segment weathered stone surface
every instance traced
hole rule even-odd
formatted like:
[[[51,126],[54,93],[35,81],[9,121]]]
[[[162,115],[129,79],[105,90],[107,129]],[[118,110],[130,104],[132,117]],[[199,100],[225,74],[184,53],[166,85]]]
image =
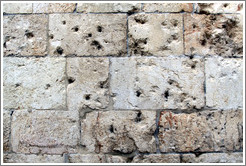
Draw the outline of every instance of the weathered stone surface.
[[[209,107],[220,109],[233,109],[242,108],[243,106],[243,59],[236,59],[216,57],[217,58],[210,58],[206,59],[205,63],[206,81],[206,105]]]
[[[14,153],[10,154],[4,154],[3,159],[4,163],[64,163],[64,157],[60,155],[48,155],[44,154],[40,155],[30,154],[31,155],[21,154],[17,154]]]
[[[243,145],[243,115],[242,110],[212,111],[208,111],[203,111],[198,113],[184,114],[174,114],[170,112],[165,111],[161,113],[159,125],[160,125],[159,132],[159,136],[160,148],[161,152],[188,152],[193,151],[197,152],[220,151],[233,151],[242,149]]]
[[[32,13],[32,3],[3,3],[3,13]]]
[[[211,13],[242,13],[243,11],[243,3],[196,3],[194,4],[195,12],[200,13],[206,14]]]
[[[126,163],[127,159],[124,157],[120,156],[116,156],[101,154],[70,154],[68,158],[69,162],[74,163]]]
[[[143,152],[156,152],[156,145],[155,141],[154,134],[156,127],[155,121],[156,121],[156,111],[108,111],[106,112],[93,112],[86,114],[86,118],[82,120],[81,127],[81,142],[88,152],[104,153],[117,152],[126,153],[130,153],[136,150]]]
[[[140,3],[78,3],[77,6],[77,12],[93,13],[97,13],[104,12],[102,13],[113,12],[130,12],[128,13],[138,12],[140,11],[141,5]]]
[[[21,109],[25,108],[46,109],[65,109],[65,98],[66,94],[65,83],[65,70],[66,62],[65,58],[24,58],[8,57],[4,57],[3,62],[3,104],[4,108],[8,108]]]
[[[182,162],[187,163],[242,163],[243,161],[243,153],[241,152],[238,152],[234,153],[212,153],[202,154],[198,157],[197,157],[193,154],[183,154],[182,157]]]
[[[10,147],[9,144],[10,140],[8,139],[10,139],[11,123],[11,114],[10,116],[11,111],[10,111],[3,109],[3,151],[5,152],[10,151]]]
[[[76,4],[74,3],[33,3],[33,13],[70,13],[74,11],[75,9]]]
[[[149,155],[138,155],[134,157],[132,163],[180,163],[180,155],[178,154],[151,154]]]
[[[184,17],[184,26],[185,30],[184,34],[185,42],[185,54],[213,55],[217,55],[227,57],[235,56],[239,56],[239,57],[243,55],[243,16],[236,14],[212,15],[190,14],[186,14]]]
[[[204,68],[203,60],[198,57],[191,59],[187,57],[131,57],[127,58],[111,58],[112,65],[110,70],[111,74],[111,86],[115,109],[174,109],[178,108],[183,109],[202,108],[204,105],[204,90],[203,92],[204,74],[203,70]]]
[[[129,38],[130,55],[154,55],[158,56],[175,55],[179,55],[183,54],[183,23],[182,18],[183,18],[182,14],[136,14],[129,16],[128,20],[129,30],[128,34]]]
[[[39,154],[37,153],[48,154],[76,153],[76,147],[79,141],[79,117],[77,113],[69,111],[65,111],[57,110],[59,111],[49,110],[18,110],[13,113],[12,117],[11,132],[11,141],[12,147],[14,152]]]
[[[81,14],[51,14],[49,18],[49,33],[50,37],[49,41],[50,55],[56,55],[61,56],[67,55],[90,56],[120,56],[126,54],[126,14],[121,14],[117,15],[113,14],[91,14],[87,15]]]
[[[183,11],[188,12],[192,12],[193,10],[193,4],[191,3],[144,3],[143,6],[143,11],[146,12],[181,12]]]
[[[38,56],[47,54],[46,47],[47,49],[47,30],[48,20],[46,15],[41,14],[39,15],[12,15],[4,16],[3,19],[3,46],[4,56],[9,55],[19,55],[26,56],[33,55]]]
[[[108,107],[109,97],[108,85],[109,69],[109,58],[87,58],[81,57],[83,58],[67,58],[67,69],[68,81],[69,83],[67,89],[68,109],[72,111],[77,111],[85,108],[98,109],[102,109]]]

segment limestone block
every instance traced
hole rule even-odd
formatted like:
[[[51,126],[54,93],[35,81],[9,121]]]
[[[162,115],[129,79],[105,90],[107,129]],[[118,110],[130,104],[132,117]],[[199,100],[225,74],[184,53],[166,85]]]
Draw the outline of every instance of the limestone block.
[[[3,159],[4,163],[64,163],[64,157],[60,155],[48,155],[44,154],[40,155],[30,154],[31,155],[23,154],[9,153],[11,154],[4,154]]]
[[[66,62],[65,58],[28,58],[8,57],[4,57],[3,62],[3,104],[4,108],[8,108],[21,109],[25,108],[46,109],[64,109],[65,107],[66,90],[65,87],[65,66]]]
[[[201,155],[197,157],[193,154],[182,154],[182,162],[187,163],[242,163],[243,161],[243,153],[241,152],[236,152],[234,153],[209,153],[201,154]]]
[[[110,70],[111,74],[111,88],[115,109],[185,109],[202,108],[204,105],[204,92],[203,88],[204,78],[204,73],[203,71],[204,67],[203,60],[197,56],[192,59],[186,57],[140,57],[118,58],[112,58],[111,61],[112,65]]]
[[[130,55],[151,55],[160,56],[175,55],[179,55],[183,54],[183,18],[182,14],[136,14],[129,16],[128,21],[129,28],[128,31],[129,41]]]
[[[39,56],[47,54],[47,32],[48,20],[46,15],[41,14],[39,15],[7,15],[3,17],[3,46],[4,56],[11,55],[17,55],[28,56],[32,55],[35,56]]]
[[[181,12],[183,11],[188,12],[192,12],[193,10],[193,4],[191,3],[144,3],[143,6],[143,11],[146,12]]]
[[[121,14],[117,15],[113,14],[91,14],[87,15],[83,14],[51,14],[49,17],[49,37],[50,35],[49,43],[50,55],[61,56],[69,55],[86,56],[122,56],[126,54],[126,14]]]
[[[243,13],[243,3],[196,3],[194,4],[195,12],[198,13],[206,14],[211,13]]]
[[[192,152],[227,151],[234,151],[242,149],[243,145],[243,115],[242,110],[214,111],[207,110],[198,113],[184,114],[186,113],[176,114],[167,111],[161,112],[159,124],[159,132],[160,152]]]
[[[32,3],[3,3],[3,13],[32,13]]]
[[[111,153],[115,152],[126,153],[130,153],[137,150],[141,152],[156,152],[156,145],[155,141],[154,134],[156,127],[156,111],[107,111],[105,112],[92,112],[86,114],[86,118],[82,120],[81,125],[81,142],[88,152],[103,153]]]
[[[38,153],[47,154],[51,154],[76,153],[76,147],[79,141],[79,115],[75,112],[56,110],[58,111],[50,110],[29,110],[18,110],[14,112],[12,117],[11,132],[11,143],[13,147],[13,152],[27,153],[40,154]]]
[[[121,12],[126,12],[130,13],[139,12],[141,7],[141,4],[139,3],[78,3],[77,6],[77,12],[92,13],[98,13],[103,12],[101,13],[116,12],[114,13]]]
[[[10,148],[9,144],[10,140],[8,139],[10,139],[11,123],[11,116],[10,114],[11,112],[7,110],[3,109],[3,151],[5,152],[10,151]]]
[[[101,154],[73,154],[69,155],[69,159],[68,157],[70,163],[126,163],[126,158],[121,156],[117,156]]]
[[[206,105],[209,107],[220,109],[233,109],[242,108],[243,106],[243,59],[236,59],[216,57],[217,58],[207,58],[205,62],[206,82]]]
[[[213,55],[217,55],[227,57],[241,57],[243,54],[243,16],[236,14],[213,15],[191,14],[185,14],[184,17],[184,25],[185,33],[184,31],[185,45],[185,54]]]
[[[33,13],[72,13],[75,9],[76,4],[74,3],[33,3]]]
[[[151,154],[149,155],[138,155],[134,157],[132,163],[180,163],[180,155],[178,154]]]
[[[106,108],[108,106],[109,98],[108,82],[109,72],[109,58],[87,58],[83,57],[81,58],[67,58],[67,69],[68,81],[69,83],[67,89],[68,109],[73,111],[77,111],[83,109],[83,108],[100,109]]]

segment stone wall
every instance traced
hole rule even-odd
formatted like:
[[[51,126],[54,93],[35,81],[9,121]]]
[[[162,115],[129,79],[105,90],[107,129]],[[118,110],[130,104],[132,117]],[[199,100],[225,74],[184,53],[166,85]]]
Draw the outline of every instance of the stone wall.
[[[208,4],[176,3],[106,3],[102,4],[84,3],[19,3],[3,5],[3,124],[3,139],[4,163],[34,163],[38,162],[47,163],[148,163],[152,162],[163,163],[186,163],[243,162],[243,15],[244,11],[243,4],[237,3],[213,3]]]

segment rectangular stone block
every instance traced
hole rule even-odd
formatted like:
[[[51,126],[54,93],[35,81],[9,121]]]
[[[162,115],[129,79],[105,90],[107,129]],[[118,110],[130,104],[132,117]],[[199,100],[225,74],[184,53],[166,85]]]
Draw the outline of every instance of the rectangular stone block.
[[[138,155],[134,157],[132,163],[180,163],[180,155],[178,154],[151,154],[149,155]]]
[[[183,54],[183,14],[135,14],[128,17],[128,23],[129,27],[128,30],[130,55],[151,55],[160,56],[175,55],[179,55]]]
[[[87,152],[104,153],[111,153],[115,152],[124,153],[129,153],[133,152],[137,150],[141,152],[156,152],[156,145],[154,135],[156,128],[156,111],[113,111],[99,112],[93,112],[87,113],[85,119],[82,120],[81,125],[81,143],[85,148]]]
[[[47,109],[64,109],[66,101],[65,74],[65,70],[66,62],[65,58],[32,58],[4,57],[3,60],[3,107],[6,108],[22,109],[24,108]]]
[[[191,109],[195,108],[199,109],[204,106],[204,68],[203,59],[196,57],[192,59],[185,57],[140,57],[118,58],[112,58],[111,61],[112,65],[110,70],[111,76],[111,88],[115,109]]]
[[[68,109],[72,111],[78,111],[82,109],[88,108],[93,109],[103,109],[107,107],[109,102],[109,91],[108,87],[109,71],[109,58],[87,58],[83,57],[81,58],[67,58],[67,69],[68,81],[69,83],[67,87],[67,91]]]
[[[4,14],[9,13],[32,13],[32,3],[8,3],[4,2],[3,5],[3,12]]]
[[[126,20],[127,22],[126,14],[91,14],[87,15],[83,14],[51,14],[49,17],[49,55],[62,56],[70,55],[85,56],[122,56],[126,55]]]
[[[3,117],[3,151],[6,152],[10,151],[10,142],[9,138],[10,139],[11,123],[11,111],[3,109],[3,115],[2,113]]]
[[[193,10],[193,4],[191,3],[144,3],[143,6],[143,11],[146,12],[192,12]]]
[[[161,112],[159,124],[159,134],[158,136],[160,144],[160,152],[203,152],[226,151],[235,151],[243,149],[243,114],[242,110],[215,111],[206,110],[201,112],[188,114],[183,113],[179,114],[175,114],[171,112],[167,111]]]
[[[43,56],[47,54],[47,33],[48,19],[47,15],[41,14],[39,15],[5,15],[3,18],[3,48],[4,56],[12,55],[25,56]]]
[[[141,8],[141,4],[139,3],[78,3],[77,6],[77,12],[90,13],[112,13],[125,12],[130,13],[139,12]]]
[[[70,154],[68,158],[70,164],[71,163],[126,163],[127,159],[126,157],[112,155],[98,154]]]
[[[33,13],[71,13],[75,10],[76,4],[74,3],[33,3]]]
[[[205,62],[206,82],[206,105],[209,107],[219,109],[233,109],[242,108],[243,106],[243,59],[235,59],[227,58],[215,57],[213,58],[207,58]]]
[[[243,57],[243,16],[236,14],[213,15],[193,14],[185,14],[184,17],[184,26],[185,54],[190,55],[194,54],[205,55],[217,55],[225,57]]]
[[[76,153],[76,148],[78,144],[79,140],[79,117],[78,113],[68,111],[40,110],[33,110],[30,109],[26,110],[16,110],[12,116],[11,133],[11,142],[14,152],[20,153],[24,153],[31,154],[29,153],[38,154],[55,154],[72,153]]]
[[[196,3],[194,4],[195,12],[198,13],[204,14],[215,13],[243,13],[243,3]]]

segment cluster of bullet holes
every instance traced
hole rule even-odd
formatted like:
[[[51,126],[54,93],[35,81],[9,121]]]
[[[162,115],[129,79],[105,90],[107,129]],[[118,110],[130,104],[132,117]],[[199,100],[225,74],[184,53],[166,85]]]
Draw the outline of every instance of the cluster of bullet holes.
[[[33,32],[28,31],[30,30],[25,30],[25,35],[28,39],[34,37],[34,36]]]
[[[95,46],[99,51],[102,47],[98,41],[94,40],[93,42],[92,40],[91,46]]]

